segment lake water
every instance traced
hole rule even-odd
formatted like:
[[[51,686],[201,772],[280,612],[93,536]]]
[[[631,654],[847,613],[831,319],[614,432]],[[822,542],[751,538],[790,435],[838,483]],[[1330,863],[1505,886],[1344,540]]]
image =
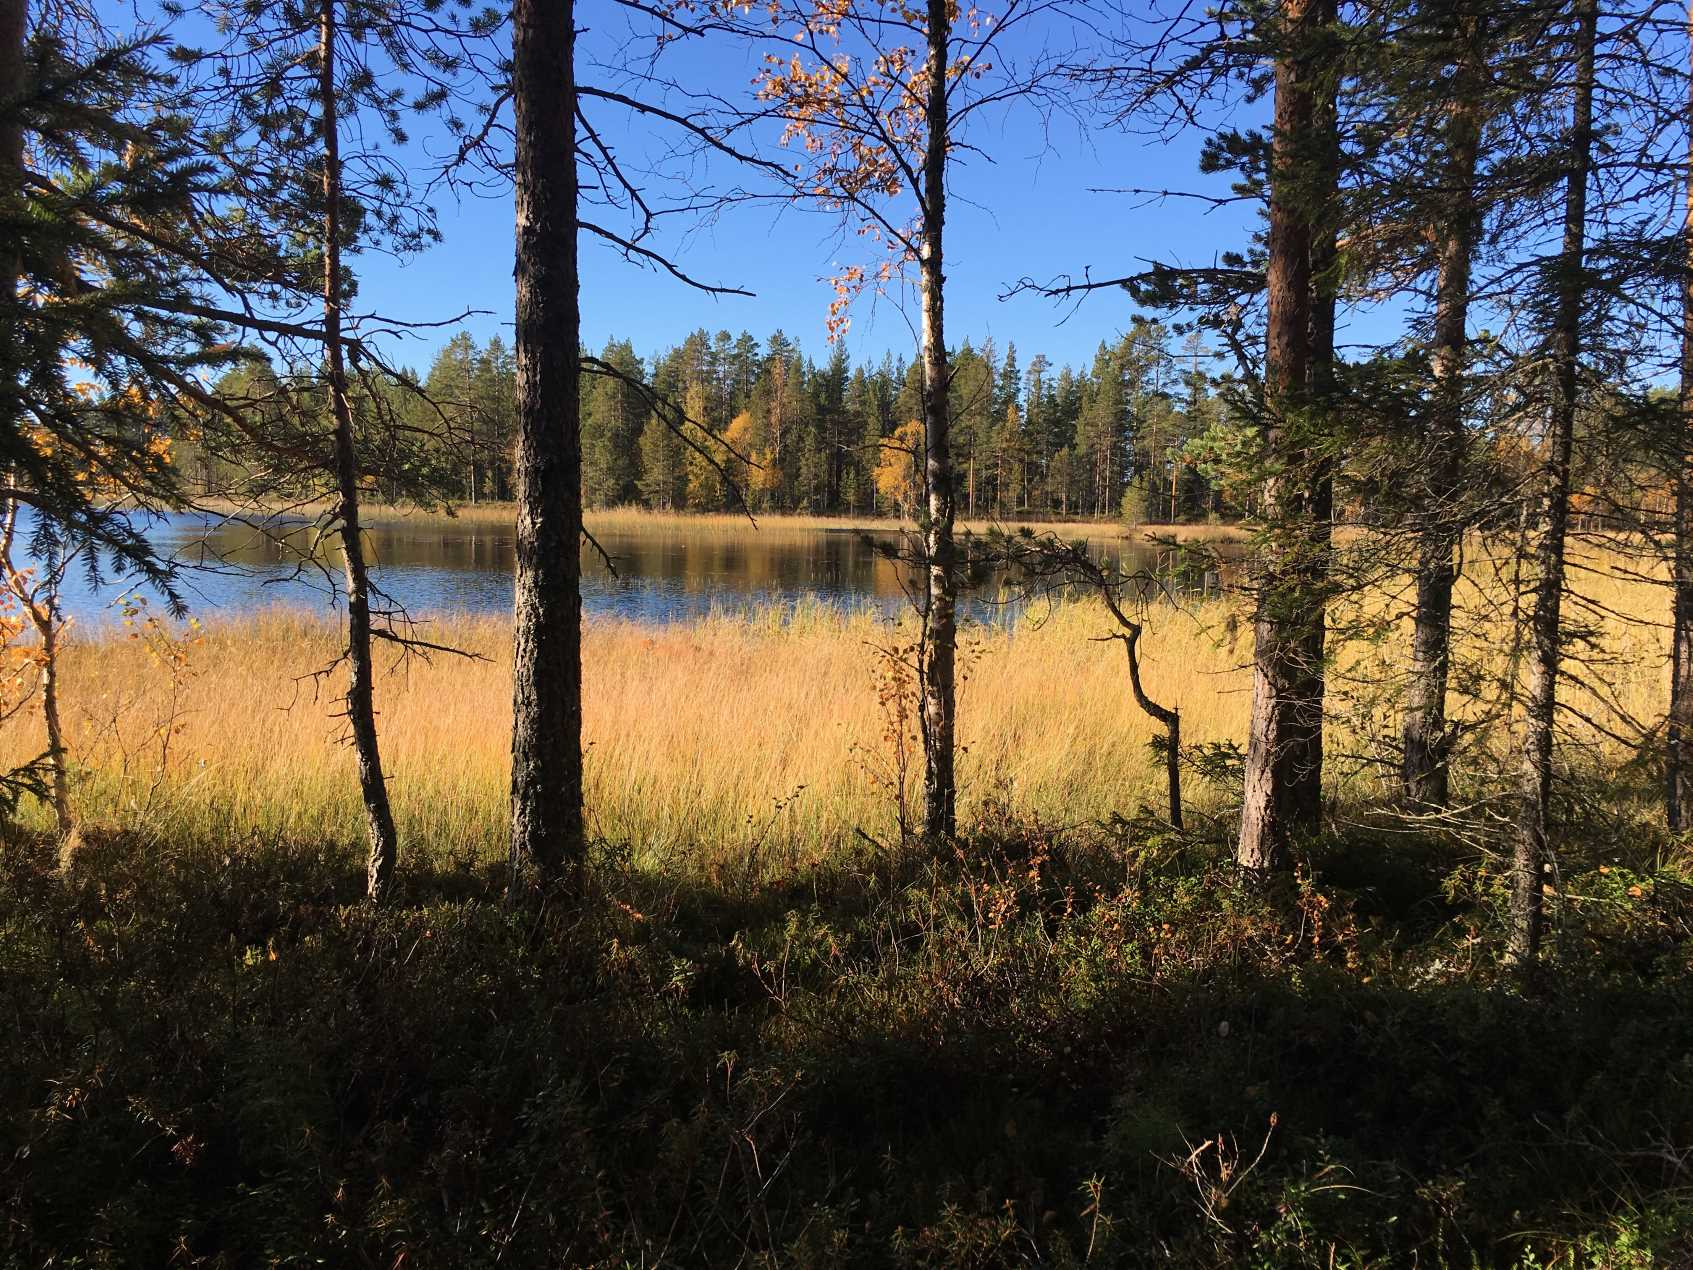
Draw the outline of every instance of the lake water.
[[[891,616],[907,605],[899,565],[876,550],[859,529],[791,527],[769,518],[758,528],[708,528],[658,521],[635,528],[594,528],[596,537],[612,559],[611,568],[590,545],[582,549],[584,607],[587,617],[661,623],[695,620],[710,613],[820,602],[847,612],[867,609]],[[302,563],[308,531],[298,528],[284,542],[250,527],[191,516],[171,516],[156,522],[148,533],[161,552],[196,567],[184,571],[182,590],[192,613],[206,621],[283,603],[329,610],[336,597],[324,570],[338,574],[338,555],[321,550],[316,565]],[[385,592],[414,616],[447,613],[510,613],[514,566],[513,530],[501,523],[467,517],[455,521],[432,519],[381,525],[367,532],[374,577]],[[96,585],[75,569],[64,587],[64,608],[85,625],[109,620],[123,581],[109,578]],[[977,621],[1003,621],[1017,609],[992,580],[968,593],[965,608]],[[1095,545],[1099,554],[1114,562],[1158,568],[1161,550],[1148,544],[1115,541]],[[881,531],[874,538],[893,543],[897,536]]]

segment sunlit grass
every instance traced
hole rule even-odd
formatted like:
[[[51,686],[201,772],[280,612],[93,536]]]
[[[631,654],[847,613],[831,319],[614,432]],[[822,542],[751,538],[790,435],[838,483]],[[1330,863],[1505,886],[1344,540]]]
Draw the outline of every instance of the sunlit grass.
[[[883,841],[896,832],[887,702],[878,692],[879,651],[909,641],[910,629],[817,605],[720,615],[695,624],[649,627],[619,622],[591,622],[586,633],[585,729],[592,830],[656,864],[744,861],[761,870],[800,864],[865,835]],[[79,817],[182,839],[237,843],[255,835],[358,843],[363,831],[351,756],[336,715],[342,670],[333,669],[341,634],[331,619],[282,609],[211,626],[175,668],[145,636],[95,635],[69,641],[62,687]],[[1162,769],[1147,744],[1158,729],[1130,700],[1121,646],[1096,639],[1114,628],[1096,603],[1072,602],[1034,610],[1013,629],[968,628],[960,696],[964,818],[991,800],[1055,823],[1073,823],[1162,806]],[[383,753],[403,838],[409,849],[482,855],[503,851],[509,764],[510,628],[505,618],[452,616],[430,625],[426,638],[478,654],[478,660],[384,656],[377,691]],[[1664,590],[1627,573],[1634,567],[1618,555],[1586,553],[1568,620],[1593,627],[1582,659],[1572,661],[1564,696],[1581,711],[1569,725],[1604,749],[1619,746],[1587,721],[1615,728],[1661,716],[1665,684]],[[1210,600],[1184,609],[1154,608],[1141,646],[1147,692],[1181,711],[1184,743],[1245,742],[1250,693],[1250,627],[1228,601]],[[1385,769],[1356,761],[1395,726],[1389,717],[1345,717],[1345,700],[1389,683],[1405,653],[1392,638],[1347,647],[1334,673],[1336,791],[1368,798],[1386,793]],[[1459,598],[1465,607],[1462,661],[1501,672],[1512,652],[1503,581],[1473,560]],[[18,762],[39,753],[34,716],[14,720],[0,739],[0,762]],[[1200,816],[1225,813],[1233,793],[1189,780],[1188,797]],[[1454,699],[1455,714],[1481,720],[1498,703],[1485,687],[1475,700]],[[1402,597],[1376,593],[1362,607],[1398,612]],[[914,752],[907,776],[914,787],[922,762]]]
[[[753,517],[734,512],[662,512],[636,505],[588,510],[585,519],[590,530],[652,531],[665,534],[736,535],[752,532],[776,536],[826,530],[872,529],[885,531],[914,527],[914,523],[884,514],[826,515],[766,511]],[[1093,521],[1040,519],[1013,512],[1003,517],[959,517],[957,530],[981,533],[995,527],[1008,530],[1024,527],[1097,541],[1124,539],[1138,541],[1151,537],[1181,541],[1234,541],[1246,536],[1238,526],[1222,524],[1131,524],[1118,520]],[[374,503],[362,505],[361,519],[369,527],[417,526],[456,522],[476,526],[511,526],[516,516],[513,502],[485,502],[455,505],[449,510],[433,510]],[[236,506],[217,500],[206,500],[205,509],[217,513],[233,512]],[[287,515],[310,515],[321,506],[308,503],[289,506]]]
[[[886,717],[876,691],[877,648],[910,636],[867,615],[843,616],[819,605],[662,627],[597,622],[587,628],[585,710],[590,812],[596,832],[660,861],[681,852],[740,853],[756,842],[797,860],[826,850],[862,829],[879,838],[895,830]],[[358,840],[361,824],[352,761],[335,712],[340,670],[319,681],[309,676],[334,662],[340,634],[332,622],[280,610],[210,627],[177,676],[149,656],[146,640],[116,637],[71,644],[64,668],[66,718],[77,766],[76,801],[80,816],[181,836],[222,839],[254,834]],[[967,679],[960,692],[966,808],[990,796],[1062,821],[1098,817],[1157,798],[1147,722],[1128,699],[1121,651],[1088,639],[1109,629],[1102,611],[1070,604],[1012,634],[975,629],[967,636]],[[504,838],[509,754],[510,625],[501,619],[456,616],[429,629],[428,638],[479,653],[487,660],[386,658],[377,688],[384,760],[404,838],[435,850],[498,851]],[[1239,730],[1246,706],[1235,655],[1183,617],[1150,631],[1145,648],[1149,690],[1181,705],[1189,740],[1224,739]],[[4,741],[4,759],[24,759],[34,737],[18,727]]]

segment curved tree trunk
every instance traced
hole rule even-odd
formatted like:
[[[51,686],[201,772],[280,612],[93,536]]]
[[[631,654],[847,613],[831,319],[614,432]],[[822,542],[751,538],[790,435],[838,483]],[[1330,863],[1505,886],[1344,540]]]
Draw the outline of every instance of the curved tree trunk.
[[[949,371],[944,335],[943,243],[948,109],[946,75],[951,14],[946,0],[928,0],[928,62],[927,141],[923,169],[923,236],[920,272],[922,311],[923,402],[926,446],[927,523],[924,531],[927,572],[926,636],[923,654],[923,735],[925,751],[925,832],[932,838],[950,837],[956,830],[955,742],[956,568],[954,536],[955,476],[950,450]]]
[[[1467,16],[1458,20],[1451,37],[1461,45],[1446,130],[1438,264],[1432,357],[1433,388],[1424,455],[1428,472],[1426,489],[1421,490],[1414,623],[1402,740],[1401,783],[1410,805],[1430,811],[1446,807],[1449,800],[1448,756],[1454,739],[1446,717],[1456,550],[1465,529],[1459,498],[1466,444],[1463,420],[1463,378],[1472,259],[1479,223],[1475,186],[1481,126],[1478,92],[1482,67],[1477,43],[1481,19]]]
[[[333,451],[338,497],[338,517],[348,609],[348,678],[345,705],[354,746],[368,833],[367,895],[372,903],[383,903],[390,891],[397,858],[397,837],[380,760],[373,696],[373,663],[369,583],[359,516],[359,474],[342,341],[341,258],[341,184],[335,66],[336,0],[323,0],[320,21],[319,71],[324,153],[324,256],[323,311],[329,394],[335,423]]]
[[[574,150],[574,21],[571,1],[517,0],[513,12],[517,251],[516,349],[517,397],[516,495],[517,503],[510,865],[514,895],[531,868],[543,883],[564,879],[579,885],[585,850],[582,773],[580,537],[582,532],[576,178]]]
[[[1512,872],[1511,926],[1506,953],[1508,961],[1521,966],[1537,956],[1543,928],[1543,890],[1548,859],[1552,767],[1561,648],[1560,628],[1574,428],[1578,397],[1578,369],[1585,244],[1586,187],[1592,161],[1597,0],[1579,0],[1577,59],[1562,246],[1558,265],[1557,304],[1550,350],[1555,376],[1533,553],[1535,568],[1534,595],[1529,621],[1530,665],[1521,766],[1522,794]]]

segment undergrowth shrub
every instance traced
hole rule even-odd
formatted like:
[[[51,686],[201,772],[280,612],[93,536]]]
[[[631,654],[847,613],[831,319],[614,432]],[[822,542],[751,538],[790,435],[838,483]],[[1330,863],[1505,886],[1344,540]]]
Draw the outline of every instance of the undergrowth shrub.
[[[306,845],[262,842],[224,853],[164,850],[130,837],[91,835],[63,872],[45,843],[10,842],[0,872],[0,1263],[23,1266],[1026,1265],[1676,1265],[1690,1262],[1687,1144],[1693,1140],[1693,895],[1678,869],[1606,846],[1568,852],[1553,957],[1538,976],[1508,980],[1497,967],[1492,866],[1439,844],[1352,836],[1313,845],[1292,880],[1264,889],[1242,884],[1223,844],[1134,821],[1063,833],[1000,808],[957,844],[855,852],[773,883],[643,873],[619,850],[597,855],[593,896],[531,910],[504,905],[498,871],[468,859],[413,866],[392,909],[367,910],[357,861]]]

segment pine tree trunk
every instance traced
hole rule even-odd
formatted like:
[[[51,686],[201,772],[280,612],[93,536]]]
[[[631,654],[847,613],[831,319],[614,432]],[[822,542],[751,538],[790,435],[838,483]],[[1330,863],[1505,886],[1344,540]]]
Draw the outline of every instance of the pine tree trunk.
[[[1324,743],[1323,716],[1326,691],[1326,598],[1332,562],[1334,499],[1333,464],[1326,455],[1315,462],[1301,456],[1308,469],[1309,490],[1304,493],[1303,539],[1298,568],[1307,609],[1303,623],[1298,696],[1298,725],[1289,736],[1295,752],[1289,769],[1293,785],[1290,799],[1298,826],[1311,829],[1320,824]],[[1308,372],[1308,407],[1322,420],[1329,419],[1336,387],[1335,337],[1340,265],[1337,232],[1331,223],[1314,232],[1312,251],[1311,357]],[[1322,165],[1315,173],[1325,199],[1331,196],[1338,178],[1337,102],[1332,89],[1319,103],[1316,125],[1320,130]],[[1333,4],[1320,5],[1322,22],[1334,19]]]
[[[335,66],[336,0],[323,0],[320,19],[319,73],[324,151],[324,258],[323,317],[329,393],[335,423],[333,453],[338,495],[338,515],[348,610],[348,681],[345,704],[354,746],[369,839],[366,894],[372,903],[383,903],[390,890],[397,857],[397,837],[380,760],[373,696],[373,664],[369,583],[359,516],[359,473],[342,343],[341,255],[341,184]]]
[[[517,252],[516,350],[517,382],[515,639],[510,862],[514,895],[532,868],[541,881],[580,884],[584,859],[580,543],[582,527],[576,173],[574,163],[574,7],[572,1],[516,0],[513,15]]]
[[[1312,589],[1312,572],[1326,569],[1327,524],[1318,525],[1323,480],[1300,470],[1301,435],[1308,430],[1314,338],[1322,338],[1325,323],[1316,310],[1312,268],[1311,166],[1304,156],[1324,112],[1316,97],[1312,36],[1324,12],[1321,0],[1281,0],[1291,48],[1276,63],[1269,236],[1265,401],[1267,413],[1265,443],[1274,469],[1262,488],[1263,515],[1271,524],[1255,581],[1253,700],[1236,863],[1254,875],[1283,867],[1292,837],[1315,827],[1320,791],[1322,688],[1320,653],[1323,637],[1321,599]]]
[[[1585,241],[1586,185],[1592,162],[1594,69],[1597,20],[1596,0],[1579,0],[1577,60],[1562,247],[1558,264],[1557,305],[1549,349],[1555,374],[1542,479],[1541,503],[1533,526],[1534,596],[1529,620],[1530,670],[1522,751],[1522,798],[1512,872],[1511,927],[1506,952],[1509,963],[1523,965],[1536,957],[1543,929],[1543,886],[1549,855],[1550,801],[1560,653],[1560,625],[1578,377]]]
[[[928,0],[928,63],[927,142],[923,168],[923,236],[920,264],[922,312],[923,399],[926,442],[926,479],[927,633],[923,654],[923,736],[925,747],[925,831],[932,839],[950,837],[956,829],[955,740],[956,565],[954,552],[955,478],[950,450],[949,371],[943,324],[944,302],[943,240],[948,109],[946,76],[951,14],[946,0]]]
[[[0,97],[19,99],[29,90],[25,80],[25,46],[28,29],[28,0],[0,0]],[[23,197],[23,178],[24,134],[20,114],[7,103],[0,110],[0,169],[5,172],[6,189],[0,190],[0,198],[17,201]],[[9,312],[15,303],[22,264],[15,245],[0,246],[0,286],[4,287],[4,307]],[[21,340],[11,330],[0,330],[0,362],[10,373],[22,369],[13,364],[21,347]],[[17,419],[0,419],[0,426],[15,427]]]
[[[1458,20],[1451,37],[1461,44],[1445,136],[1444,192],[1449,201],[1442,204],[1433,337],[1430,419],[1420,460],[1426,464],[1427,484],[1420,492],[1413,634],[1404,719],[1401,779],[1405,797],[1415,809],[1443,809],[1449,801],[1448,759],[1453,739],[1446,719],[1456,550],[1465,528],[1458,501],[1466,446],[1463,419],[1463,379],[1472,258],[1478,226],[1475,184],[1481,126],[1478,96],[1482,71],[1477,47],[1479,20],[1473,17]]]
[[[1682,280],[1682,330],[1679,404],[1680,412],[1675,479],[1671,692],[1668,725],[1668,767],[1666,785],[1666,818],[1669,829],[1676,833],[1686,828],[1687,809],[1693,801],[1693,765],[1685,749],[1693,735],[1693,132],[1691,132],[1684,188],[1684,276]],[[1688,122],[1693,128],[1693,81],[1689,83]],[[1693,3],[1689,5],[1688,35],[1693,39]]]

